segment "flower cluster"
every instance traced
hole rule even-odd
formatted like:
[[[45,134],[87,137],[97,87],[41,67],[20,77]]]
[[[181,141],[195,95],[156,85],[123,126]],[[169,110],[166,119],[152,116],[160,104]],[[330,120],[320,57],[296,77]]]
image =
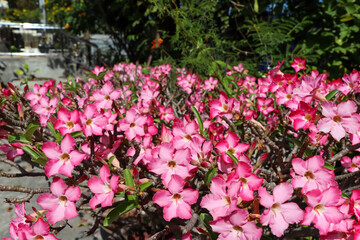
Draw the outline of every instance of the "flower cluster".
[[[359,177],[360,125],[359,104],[357,98],[360,88],[360,75],[356,70],[335,81],[328,80],[326,74],[306,69],[306,59],[294,58],[292,73],[282,73],[282,62],[260,78],[247,75],[243,64],[230,68],[222,75],[205,77],[166,65],[150,67],[121,63],[109,69],[97,66],[86,79],[77,78],[64,82],[49,81],[30,90],[25,86],[23,94],[13,85],[1,91],[0,137],[8,140],[10,144],[1,144],[0,150],[6,153],[7,163],[15,166],[14,158],[28,153],[35,164],[42,167],[45,175],[51,182],[50,189],[37,189],[37,203],[42,208],[27,216],[24,205],[16,205],[16,218],[10,222],[9,231],[12,239],[55,239],[56,224],[76,217],[83,208],[91,209],[98,222],[106,226],[126,218],[124,213],[150,223],[155,235],[165,234],[163,222],[167,221],[166,237],[175,237],[185,239],[205,235],[220,239],[260,239],[262,235],[281,237],[293,236],[306,237],[318,233],[322,239],[358,239],[360,232],[360,203]],[[23,171],[16,176],[35,175],[19,167]],[[36,190],[23,190],[32,196]],[[15,120],[8,116],[19,116]]]

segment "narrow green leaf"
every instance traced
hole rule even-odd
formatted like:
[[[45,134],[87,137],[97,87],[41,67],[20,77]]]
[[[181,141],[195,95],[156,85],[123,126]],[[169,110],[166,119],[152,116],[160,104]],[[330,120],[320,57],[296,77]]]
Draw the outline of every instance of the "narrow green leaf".
[[[47,125],[50,129],[54,136],[56,140],[60,145],[62,138],[62,137],[58,130],[55,130],[52,123],[50,122],[48,122]]]
[[[41,126],[39,122],[33,122],[29,124],[24,135],[25,137],[28,141],[32,141],[32,137],[35,131]]]
[[[199,113],[195,107],[193,106],[191,106],[191,108],[195,115],[197,119],[199,126],[201,136],[202,134],[203,136],[203,122],[201,117]]]
[[[334,90],[327,94],[325,98],[327,99],[325,100],[329,100],[328,101],[332,99],[339,91],[335,89]]]
[[[254,3],[254,10],[257,14],[259,11],[259,7],[258,0],[255,0]]]
[[[71,135],[71,136],[75,138],[84,134],[83,133],[82,131],[76,131],[69,134]]]
[[[214,233],[212,230],[211,225],[210,227],[209,222],[213,220],[212,216],[210,214],[206,213],[201,213],[200,216],[200,218],[202,222],[206,228],[210,236],[211,240],[216,240],[219,234],[218,233]]]
[[[118,217],[134,208],[135,208],[136,204],[134,201],[125,201],[112,210],[107,216],[104,220],[104,226],[108,226],[110,224]]]
[[[45,166],[47,160],[45,155],[44,155],[40,153],[28,146],[23,146],[22,149],[31,156],[32,160],[33,161],[38,163],[43,166]]]
[[[140,191],[143,191],[150,187],[152,184],[152,182],[146,182],[141,184],[140,185]]]
[[[232,160],[237,166],[238,164],[238,160],[231,152],[227,151],[226,153]]]
[[[133,187],[135,186],[134,183],[132,175],[129,169],[125,169],[124,172],[125,184],[128,186]]]
[[[115,156],[111,156],[108,161],[109,161],[109,164],[110,166],[115,158]]]
[[[210,170],[206,173],[205,178],[204,180],[206,185],[209,187],[210,187],[210,184],[212,179],[215,175],[217,171],[217,170],[218,169],[214,168]]]
[[[28,143],[32,143],[32,142],[26,139],[24,135],[16,134],[18,135],[8,135],[8,139],[9,143],[17,142]]]
[[[334,166],[333,166],[327,162],[325,162],[323,167],[327,168],[331,170],[334,170],[335,169]]]

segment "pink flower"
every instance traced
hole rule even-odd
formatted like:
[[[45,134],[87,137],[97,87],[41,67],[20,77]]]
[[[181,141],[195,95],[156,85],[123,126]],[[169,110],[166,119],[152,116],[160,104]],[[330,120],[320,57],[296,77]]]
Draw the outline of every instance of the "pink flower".
[[[319,155],[310,157],[305,161],[299,158],[296,158],[292,160],[293,171],[290,172],[293,178],[292,182],[293,188],[302,188],[302,194],[307,192],[315,189],[322,190],[326,189],[329,185],[333,185],[334,179],[334,172],[328,169],[323,167],[324,163],[323,158]]]
[[[45,126],[48,120],[53,113],[55,113],[58,101],[58,99],[56,98],[49,99],[47,96],[43,96],[36,105],[33,106],[33,108],[34,112],[38,114],[40,117],[40,123],[44,126]]]
[[[163,182],[166,187],[171,179],[171,176],[175,174],[179,176],[184,179],[190,176],[189,170],[191,169],[189,164],[190,160],[190,153],[188,149],[184,150],[178,150],[176,151],[172,145],[168,143],[162,143],[160,146],[159,155],[158,153],[159,158],[153,159],[149,164],[148,169],[153,172],[161,176]]]
[[[93,91],[93,96],[96,102],[95,101],[95,105],[97,106],[97,109],[111,109],[113,101],[117,99],[121,96],[121,89],[118,89],[114,90],[113,84],[109,81],[105,83],[101,89],[97,89]]]
[[[295,131],[299,130],[300,128],[307,129],[311,126],[310,125],[314,123],[316,115],[317,109],[317,108],[313,107],[315,108],[310,107],[310,105],[302,101],[301,101],[298,107],[298,110],[291,112],[289,116],[293,121],[293,124]]]
[[[161,207],[163,207],[163,213],[165,221],[169,221],[174,218],[178,217],[182,219],[190,219],[192,216],[191,209],[190,205],[195,204],[197,200],[199,195],[198,191],[193,189],[183,189],[185,182],[180,176],[176,175],[172,175],[170,181],[168,185],[168,190],[170,191],[165,190],[161,190],[155,193],[153,197],[153,201]]]
[[[294,68],[296,72],[298,72],[303,69],[305,69],[305,67],[306,59],[302,59],[298,57],[295,57],[294,60],[295,61],[291,64],[292,65],[290,66]]]
[[[359,85],[360,75],[358,71],[355,70],[349,75],[345,73],[341,80],[345,81],[337,88],[345,95],[353,91],[356,92],[360,91],[359,90]]]
[[[99,67],[100,66],[95,66],[94,70],[90,71],[97,76],[102,72],[106,71],[105,70],[105,68],[103,66]]]
[[[65,134],[77,131],[81,131],[81,127],[79,123],[78,123],[80,119],[79,116],[79,112],[76,110],[70,112],[65,108],[60,108],[57,115],[58,117],[54,124],[54,128],[59,130],[62,136],[66,135]]]
[[[124,131],[126,136],[128,140],[132,140],[138,136],[144,136],[145,134],[144,130],[144,126],[147,120],[147,116],[142,116],[137,113],[135,109],[131,108],[133,109],[129,109],[126,113],[126,118],[119,120],[119,126],[120,130]]]
[[[341,159],[341,163],[343,167],[348,168],[346,169],[350,172],[354,172],[359,171],[360,165],[360,156],[354,156],[353,159],[350,159],[350,158],[346,156]]]
[[[359,221],[360,217],[360,189],[354,189],[350,199],[351,200],[351,204],[354,210],[354,211],[357,221]]]
[[[247,163],[240,161],[239,161],[235,171],[230,174],[228,178],[229,192],[230,195],[235,195],[239,196],[242,200],[249,201],[253,200],[254,198],[254,191],[258,189],[261,185],[263,181],[263,179],[259,177],[252,173],[252,166]]]
[[[33,106],[38,103],[43,96],[45,96],[48,90],[46,87],[39,87],[38,83],[37,85],[36,83],[33,88],[33,92],[27,92],[25,96],[26,99],[30,100],[30,104]]]
[[[38,240],[61,240],[57,238],[54,235],[49,232],[50,231],[49,224],[44,221],[43,219],[39,218],[38,219],[33,225],[32,228],[28,227],[27,231],[24,232],[26,237],[25,239]]]
[[[203,143],[204,139],[198,132],[199,127],[196,121],[192,121],[188,123],[184,126],[185,127],[178,125],[174,125],[173,130],[173,136],[174,136],[173,140],[173,144],[176,149],[181,149],[190,148],[195,144],[198,142]]]
[[[259,192],[260,200],[260,204],[267,208],[263,213],[260,220],[261,224],[270,226],[272,233],[278,237],[282,236],[287,228],[289,227],[289,224],[298,223],[303,220],[304,213],[297,204],[292,202],[284,203],[291,198],[293,193],[293,189],[290,183],[284,182],[275,187],[273,191],[273,196],[268,193],[264,187],[260,187]]]
[[[48,210],[46,216],[50,224],[54,224],[62,220],[67,219],[72,219],[78,215],[75,204],[74,202],[79,200],[81,193],[79,186],[71,187],[67,187],[65,183],[62,179],[58,177],[54,177],[50,189],[53,194],[49,193],[43,193],[37,198],[37,202],[43,209]]]
[[[83,126],[83,131],[85,136],[88,137],[92,135],[97,135],[101,136],[103,128],[107,125],[108,121],[104,114],[99,113],[96,108],[94,104],[90,104],[88,105],[87,105],[83,113],[80,114],[80,118]]]
[[[174,116],[172,107],[169,107],[165,109],[164,105],[159,107],[160,115],[160,119],[165,120],[167,122],[169,122],[175,118]]]
[[[114,193],[117,192],[118,188],[118,180],[120,176],[113,175],[110,180],[110,182],[109,183],[110,171],[107,165],[103,165],[100,170],[99,173],[100,177],[91,177],[88,181],[88,185],[90,189],[94,194],[95,192],[95,196],[91,198],[89,204],[91,208],[95,209],[98,204],[101,204],[102,207],[111,206],[112,206],[112,201],[114,197]]]
[[[15,157],[20,156],[24,154],[23,150],[21,148],[23,144],[19,143],[11,143],[10,145],[8,144],[3,144],[0,146],[0,150],[7,154],[7,159],[13,161]]]
[[[227,240],[229,239],[234,240],[257,240],[261,238],[262,233],[262,229],[256,226],[255,222],[249,222],[248,220],[249,212],[245,209],[238,209],[228,217],[219,219],[219,220],[210,222],[211,227],[214,232],[220,233],[218,240]]]
[[[266,98],[268,99],[262,98],[258,98],[257,101],[257,110],[264,114],[266,116],[270,113],[275,110],[273,106],[274,102],[272,98]]]
[[[338,202],[341,197],[341,190],[335,187],[331,187],[323,191],[317,189],[307,192],[306,197],[308,206],[305,210],[304,220],[300,223],[303,225],[309,225],[313,222],[315,223],[315,227],[319,229],[320,235],[324,235],[328,233],[331,223],[337,224],[342,220],[344,216],[339,210],[337,206]]]
[[[233,98],[228,99],[227,95],[223,92],[221,92],[220,95],[219,99],[215,99],[210,101],[209,103],[210,113],[210,117],[213,118],[214,118],[220,115],[228,114],[232,117],[231,113],[235,99]]]
[[[238,201],[237,199],[237,195],[230,195],[229,190],[226,186],[226,182],[220,174],[212,179],[210,188],[211,194],[208,194],[203,197],[200,206],[207,209],[215,221],[221,217],[225,217],[232,212],[237,209],[237,205]]]
[[[214,77],[210,77],[210,78],[204,81],[204,90],[211,91],[217,86],[218,82],[218,80],[213,78]]]
[[[221,154],[223,160],[227,163],[232,163],[232,159],[225,152],[229,152],[232,153],[238,160],[242,154],[249,149],[250,145],[248,144],[243,143],[239,143],[239,138],[235,133],[229,132],[225,140],[221,140],[216,144],[215,148],[217,148]],[[243,159],[241,157],[240,161],[244,160],[247,162],[247,158]]]
[[[319,120],[318,125],[319,131],[326,133],[330,133],[335,140],[340,141],[346,134],[346,132],[356,134],[360,129],[360,123],[358,119],[355,115],[356,115],[357,107],[355,102],[349,100],[348,102],[343,102],[336,106],[333,102],[324,102],[322,105],[322,114],[326,117]]]
[[[57,143],[53,142],[45,142],[42,147],[44,154],[51,160],[46,163],[45,167],[45,174],[49,177],[56,174],[63,174],[69,177],[72,177],[72,172],[75,166],[79,165],[86,156],[86,154],[78,151],[74,150],[76,145],[75,139],[69,134],[67,134],[62,141],[60,148]]]

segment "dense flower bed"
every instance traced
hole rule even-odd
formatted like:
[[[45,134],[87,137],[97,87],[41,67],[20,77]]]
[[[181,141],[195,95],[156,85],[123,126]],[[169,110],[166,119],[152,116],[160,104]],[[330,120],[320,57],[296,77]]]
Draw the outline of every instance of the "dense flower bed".
[[[0,146],[0,150],[6,153],[1,161],[15,167],[19,164],[13,158],[26,154],[30,155],[34,165],[44,170],[44,174],[36,174],[23,170],[18,174],[1,173],[3,177],[46,176],[51,183],[50,188],[20,188],[12,185],[0,190],[24,192],[30,194],[22,199],[5,199],[15,205],[17,218],[10,222],[9,231],[13,239],[56,239],[56,233],[66,229],[66,222],[86,209],[92,209],[96,222],[90,233],[100,224],[110,228],[111,224],[123,227],[118,221],[134,217],[143,227],[137,232],[139,238],[157,239],[175,237],[185,239],[259,239],[263,236],[270,236],[298,238],[320,234],[322,239],[359,239],[360,191],[359,171],[360,121],[358,96],[360,76],[356,70],[332,82],[315,70],[306,75],[305,61],[296,57],[292,66],[297,73],[282,73],[280,63],[261,78],[248,76],[241,63],[214,77],[204,78],[183,69],[173,69],[168,65],[148,67],[122,63],[107,69],[97,66],[86,79],[71,79],[65,83],[46,82],[30,91],[26,85],[23,93],[10,84],[1,91],[0,136],[10,142]],[[26,213],[24,202],[38,193],[36,206],[31,213]]]

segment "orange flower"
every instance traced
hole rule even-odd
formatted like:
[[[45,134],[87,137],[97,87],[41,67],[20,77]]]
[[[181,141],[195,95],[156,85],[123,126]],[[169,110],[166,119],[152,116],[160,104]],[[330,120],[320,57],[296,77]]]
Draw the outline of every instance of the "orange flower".
[[[155,50],[153,49],[157,48],[162,44],[163,40],[164,39],[158,38],[156,39],[154,39],[151,43],[152,45],[151,50]]]
[[[67,29],[71,28],[71,24],[70,26],[68,23],[65,25],[65,29]]]

